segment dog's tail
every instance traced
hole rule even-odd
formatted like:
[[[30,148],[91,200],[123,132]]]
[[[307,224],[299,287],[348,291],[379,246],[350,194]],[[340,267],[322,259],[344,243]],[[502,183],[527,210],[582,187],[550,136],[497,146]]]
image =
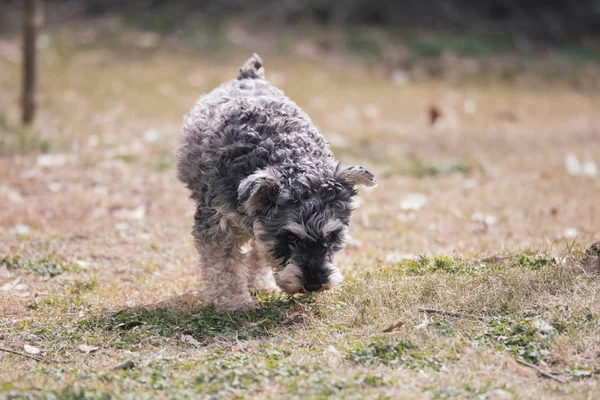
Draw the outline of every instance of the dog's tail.
[[[260,57],[255,53],[254,53],[250,59],[248,59],[240,69],[237,79],[239,80],[248,79],[264,79],[264,71],[262,61]]]

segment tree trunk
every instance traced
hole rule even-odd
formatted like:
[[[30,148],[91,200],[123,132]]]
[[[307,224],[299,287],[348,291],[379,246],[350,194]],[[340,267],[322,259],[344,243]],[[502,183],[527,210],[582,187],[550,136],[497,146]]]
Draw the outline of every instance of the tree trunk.
[[[37,66],[36,47],[38,31],[41,29],[43,22],[43,0],[24,0],[23,35],[23,81],[22,104],[22,120],[24,124],[31,124],[34,120],[36,108]]]

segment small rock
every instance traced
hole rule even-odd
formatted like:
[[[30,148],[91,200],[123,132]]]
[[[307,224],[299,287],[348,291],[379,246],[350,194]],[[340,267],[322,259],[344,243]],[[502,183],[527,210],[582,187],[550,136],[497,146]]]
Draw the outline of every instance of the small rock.
[[[512,399],[516,397],[510,392],[506,390],[498,388],[499,389],[495,389],[490,392],[493,398],[504,399]]]
[[[53,167],[62,166],[68,163],[72,163],[75,159],[74,155],[60,154],[41,154],[43,155],[38,155],[37,160],[37,165],[41,167]]]
[[[422,194],[414,193],[415,194],[410,194],[403,196],[399,207],[403,210],[418,210],[426,204],[428,200],[426,196]]]
[[[19,235],[26,235],[30,233],[31,232],[31,228],[27,225],[23,224],[16,224],[14,228],[16,233]]]
[[[386,257],[385,261],[389,263],[395,263],[400,262],[407,259],[411,260],[416,258],[417,257],[413,254],[409,253],[390,253],[386,255]]]
[[[56,182],[52,182],[47,184],[48,190],[55,193],[60,191],[61,189],[62,191],[63,185],[60,183]]]
[[[565,168],[570,175],[577,176],[581,174],[582,168],[580,163],[577,157],[572,153],[568,153],[564,160]]]
[[[132,360],[128,360],[120,364],[113,368],[113,370],[125,370],[134,368],[136,365],[134,361]]]
[[[1,185],[0,188],[0,195],[2,195],[7,198],[9,202],[15,203],[19,203],[23,201],[23,198],[21,194],[18,190],[13,189],[10,187],[5,185]]]
[[[141,220],[145,217],[146,211],[146,206],[142,205],[134,209],[118,209],[113,211],[112,213],[115,218],[124,219],[137,220]]]
[[[563,234],[563,237],[567,239],[571,239],[575,238],[578,234],[578,232],[577,228],[568,228],[570,229],[566,229]]]
[[[88,269],[91,265],[91,262],[83,260],[81,260],[77,259],[79,260],[74,260],[74,263],[80,267],[84,269]]]
[[[590,161],[583,163],[582,170],[582,174],[591,178],[595,177],[597,175],[598,169],[595,163],[591,161]]]
[[[81,352],[88,354],[96,351],[100,349],[101,348],[97,346],[83,345],[79,345],[78,348]]]
[[[329,345],[326,349],[326,351],[329,355],[338,356],[340,355],[340,353],[336,348],[331,345]]]
[[[159,139],[160,135],[159,131],[155,129],[149,129],[151,130],[147,130],[143,135],[144,140],[149,143],[151,143],[155,142]]]
[[[475,211],[471,216],[471,220],[475,222],[482,222],[487,225],[492,225],[496,223],[497,222],[497,218],[495,216],[491,215],[487,215],[483,213],[480,211]]]
[[[30,354],[38,354],[40,353],[40,349],[36,347],[26,344],[25,343],[24,347],[23,347],[26,352]]]
[[[565,168],[570,175],[575,176],[585,176],[593,178],[597,175],[598,171],[597,165],[592,161],[580,162],[576,155],[572,153],[568,153],[564,161]]]

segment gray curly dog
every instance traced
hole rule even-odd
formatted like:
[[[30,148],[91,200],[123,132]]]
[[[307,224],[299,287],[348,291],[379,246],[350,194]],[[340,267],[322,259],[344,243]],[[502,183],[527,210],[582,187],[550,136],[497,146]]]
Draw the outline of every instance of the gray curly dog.
[[[200,98],[184,120],[181,145],[177,153],[177,177],[188,187],[197,206],[194,218],[193,234],[201,265],[204,298],[222,312],[258,307],[251,294],[264,290],[277,292],[278,288],[287,293],[308,292],[331,288],[342,281],[342,276],[334,264],[334,254],[344,247],[357,185],[375,186],[376,182],[372,174],[360,166],[342,166],[333,156],[326,141],[307,115],[278,89],[265,80],[261,59],[255,53],[241,68],[237,79],[228,82]],[[251,241],[251,250],[245,253],[241,247]]]

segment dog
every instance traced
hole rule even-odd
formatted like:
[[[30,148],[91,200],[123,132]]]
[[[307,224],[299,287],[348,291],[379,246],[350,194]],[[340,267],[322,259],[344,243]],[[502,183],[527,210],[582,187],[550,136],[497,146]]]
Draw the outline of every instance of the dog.
[[[242,309],[259,307],[251,295],[261,291],[282,291],[290,294],[331,289],[342,281],[342,276],[334,263],[334,254],[344,247],[358,185],[375,186],[376,182],[372,173],[359,166],[343,166],[334,158],[327,142],[303,110],[265,79],[262,61],[255,53],[240,69],[237,79],[227,82],[200,98],[184,118],[180,147],[176,155],[177,178],[187,186],[196,205],[192,235],[200,258],[204,299],[220,311],[233,312]],[[251,249],[244,253],[243,246],[250,242]]]

